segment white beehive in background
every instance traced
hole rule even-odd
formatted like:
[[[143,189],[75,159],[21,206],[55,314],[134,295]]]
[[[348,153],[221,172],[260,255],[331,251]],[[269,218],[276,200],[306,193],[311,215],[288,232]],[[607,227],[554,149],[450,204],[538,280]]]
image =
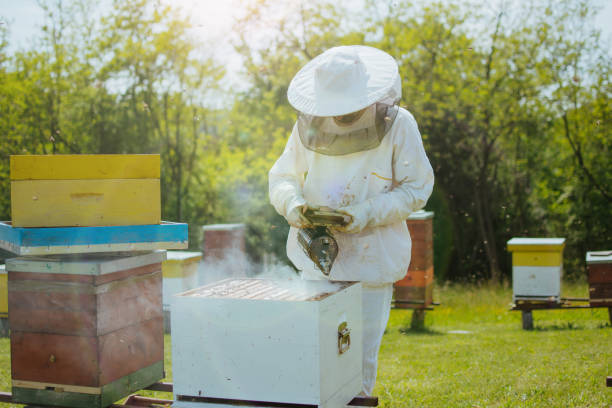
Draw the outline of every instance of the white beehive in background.
[[[0,318],[8,318],[8,299],[7,278],[7,273],[4,264],[0,264]]]
[[[167,258],[162,264],[163,286],[162,300],[164,315],[164,332],[170,332],[170,315],[171,299],[173,295],[195,288],[198,282],[198,264],[202,257],[202,252],[173,251],[167,251]]]
[[[7,278],[8,276],[4,264],[0,264],[0,337],[7,337],[9,333],[8,316],[8,293]]]
[[[202,252],[172,251],[167,251],[167,258],[162,264],[163,286],[163,306],[164,310],[170,310],[171,300],[172,296],[179,293],[195,288],[198,282],[197,275],[198,264],[202,257]]]
[[[513,278],[513,300],[530,300],[560,302],[561,280],[563,272],[563,250],[565,242],[565,238],[513,238],[507,242],[507,250],[512,252]]]
[[[230,402],[242,406],[263,406],[262,402],[279,403],[328,408],[343,407],[361,391],[362,377],[362,328],[361,287],[359,283],[316,281],[274,281],[254,279],[227,279],[174,296],[172,307],[172,352],[174,391],[174,407],[223,407]]]

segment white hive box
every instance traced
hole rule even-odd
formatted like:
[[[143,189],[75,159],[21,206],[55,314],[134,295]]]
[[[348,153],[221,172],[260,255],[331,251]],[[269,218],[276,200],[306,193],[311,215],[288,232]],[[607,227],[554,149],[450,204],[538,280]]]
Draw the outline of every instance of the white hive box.
[[[8,299],[7,278],[7,273],[4,264],[0,264],[0,318],[4,318],[8,317]]]
[[[526,300],[560,302],[561,282],[563,271],[563,250],[565,243],[565,238],[513,238],[507,242],[507,248],[512,254],[513,276],[513,300]]]
[[[202,252],[173,251],[167,251],[167,258],[162,264],[163,286],[163,307],[164,311],[170,311],[171,299],[173,295],[195,288],[197,285],[198,279],[197,272],[198,264],[202,257]]]
[[[362,377],[362,319],[360,283],[316,281],[285,282],[254,279],[227,279],[174,296],[172,307],[172,352],[174,391],[174,407],[285,406],[339,408],[351,401],[361,391]]]
[[[163,285],[163,291],[162,298],[164,317],[164,332],[169,333],[170,331],[171,310],[170,309],[172,296],[179,293],[192,289],[198,286],[198,277],[197,273],[199,261],[202,259],[202,252],[172,251],[167,252],[167,253],[167,259],[162,263]]]
[[[0,264],[0,337],[7,337],[9,332],[8,317],[8,298],[7,277],[7,273],[4,264]]]

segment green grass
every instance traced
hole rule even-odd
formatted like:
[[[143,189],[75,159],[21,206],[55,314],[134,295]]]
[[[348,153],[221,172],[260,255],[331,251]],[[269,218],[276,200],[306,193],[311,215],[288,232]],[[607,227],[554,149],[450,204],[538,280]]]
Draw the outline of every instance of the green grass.
[[[612,401],[612,388],[605,387],[605,377],[612,374],[612,333],[606,309],[546,311],[533,311],[534,331],[522,331],[520,311],[509,312],[511,289],[500,287],[453,286],[440,287],[435,296],[442,304],[426,314],[425,331],[409,331],[411,311],[393,310],[379,357],[379,376],[374,393],[380,397],[380,407],[608,407]],[[588,297],[586,285],[564,285],[563,295],[567,297]],[[470,333],[450,333],[453,331],[466,331]]]
[[[411,310],[392,310],[379,358],[379,376],[374,393],[379,396],[380,408],[421,407],[607,407],[612,403],[612,388],[605,387],[605,377],[612,374],[612,333],[606,309],[547,311],[533,311],[534,331],[521,330],[520,312],[510,312],[511,289],[498,286],[471,286],[449,285],[436,289],[436,299],[443,304],[426,313],[425,330],[410,331]],[[10,391],[10,356],[8,339],[0,339],[0,390]],[[585,284],[565,284],[562,295],[569,297],[586,297],[588,293]],[[171,381],[170,337],[166,336],[166,381]],[[171,394],[155,392],[142,392],[142,394],[170,400]],[[451,333],[464,330],[470,333]]]

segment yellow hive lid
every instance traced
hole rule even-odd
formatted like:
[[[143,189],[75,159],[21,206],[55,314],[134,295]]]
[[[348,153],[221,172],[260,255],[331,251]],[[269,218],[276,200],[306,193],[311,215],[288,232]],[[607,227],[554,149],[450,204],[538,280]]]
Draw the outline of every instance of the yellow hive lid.
[[[60,180],[83,179],[134,179],[149,178],[156,179],[160,178],[160,154],[120,154],[92,155],[85,154],[81,155],[10,155],[10,180]]]
[[[197,262],[201,260],[202,256],[202,252],[198,252],[196,251],[192,252],[186,251],[167,251],[167,258],[164,264],[176,264]]]
[[[565,238],[512,238],[507,243],[507,251],[560,251],[564,248],[565,242]]]

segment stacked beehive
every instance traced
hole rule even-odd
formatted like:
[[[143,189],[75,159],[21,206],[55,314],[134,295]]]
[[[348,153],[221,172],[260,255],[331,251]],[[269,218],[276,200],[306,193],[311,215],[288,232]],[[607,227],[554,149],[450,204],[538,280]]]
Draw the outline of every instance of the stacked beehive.
[[[434,271],[433,266],[433,212],[419,211],[410,215],[406,222],[409,230],[412,242],[411,261],[405,277],[394,284],[394,292],[395,306],[398,308],[425,308],[431,305],[433,301]]]
[[[7,260],[8,282],[8,304],[11,344],[12,388],[14,402],[69,407],[103,407],[163,378],[162,262],[165,258],[165,249],[187,247],[187,228],[186,224],[160,223],[159,155],[67,155],[63,156],[11,156],[11,200],[13,223],[0,223],[0,246],[22,256]]]

